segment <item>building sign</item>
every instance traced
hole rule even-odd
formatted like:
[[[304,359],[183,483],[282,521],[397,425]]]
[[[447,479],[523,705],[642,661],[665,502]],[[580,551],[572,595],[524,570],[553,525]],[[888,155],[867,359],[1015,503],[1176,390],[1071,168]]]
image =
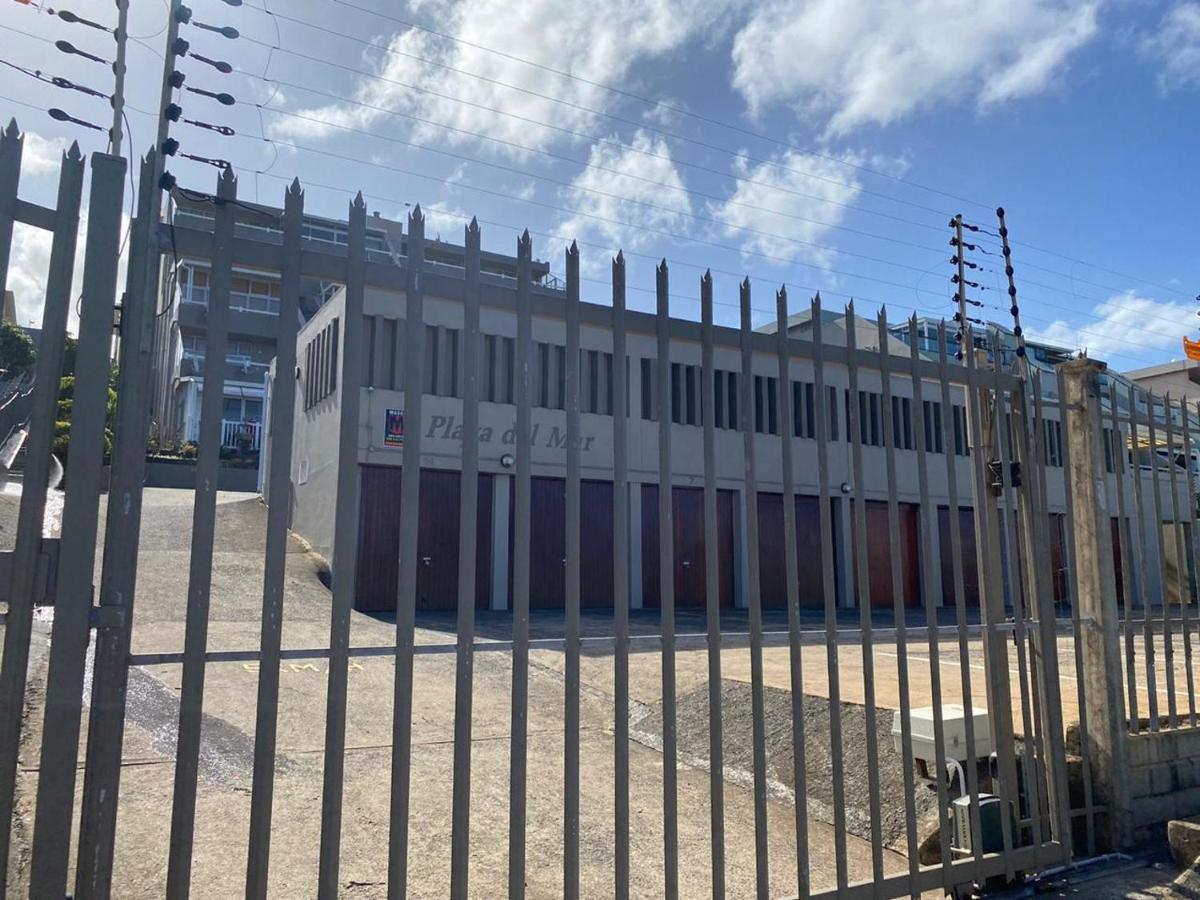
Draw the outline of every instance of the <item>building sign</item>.
[[[387,408],[385,412],[385,420],[384,441],[386,447],[402,447],[404,442],[404,413],[403,409]]]

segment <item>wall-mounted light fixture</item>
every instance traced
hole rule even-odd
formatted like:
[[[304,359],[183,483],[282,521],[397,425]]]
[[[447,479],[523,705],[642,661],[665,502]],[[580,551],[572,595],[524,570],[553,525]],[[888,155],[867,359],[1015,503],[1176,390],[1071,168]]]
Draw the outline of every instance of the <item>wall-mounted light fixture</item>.
[[[849,482],[844,482],[840,484],[840,489],[843,494],[848,494],[852,492],[852,487]]]
[[[515,458],[512,454],[506,453],[500,457],[500,463],[503,468],[510,469],[515,465]]]

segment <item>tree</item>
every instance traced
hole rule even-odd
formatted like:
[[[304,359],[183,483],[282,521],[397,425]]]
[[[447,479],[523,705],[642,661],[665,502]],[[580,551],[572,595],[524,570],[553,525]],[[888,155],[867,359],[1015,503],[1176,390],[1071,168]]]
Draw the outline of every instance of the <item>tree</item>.
[[[75,377],[70,374],[61,378],[53,449],[53,453],[65,466],[69,451],[71,418],[73,412],[75,385]],[[112,430],[117,404],[117,393],[114,388],[115,377],[109,383],[106,401],[106,422],[104,436],[104,457],[106,461],[111,457],[112,445]]]
[[[0,373],[9,378],[19,377],[31,369],[36,359],[36,351],[34,343],[27,333],[13,322],[5,321],[0,324]]]

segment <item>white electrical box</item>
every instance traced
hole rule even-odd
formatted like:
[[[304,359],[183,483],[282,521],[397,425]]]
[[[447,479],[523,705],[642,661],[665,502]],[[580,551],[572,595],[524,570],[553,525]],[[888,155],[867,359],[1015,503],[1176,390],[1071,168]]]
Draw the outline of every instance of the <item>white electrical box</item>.
[[[946,759],[964,762],[989,756],[993,750],[987,709],[974,706],[971,711],[974,728],[974,746],[968,746],[966,725],[967,715],[963,706],[958,704],[944,704],[941,708],[943,724],[943,748]],[[937,758],[934,731],[934,707],[913,708],[910,713],[913,758],[924,762],[931,771],[935,768]],[[893,720],[892,733],[896,750],[902,753],[902,713],[896,710]]]

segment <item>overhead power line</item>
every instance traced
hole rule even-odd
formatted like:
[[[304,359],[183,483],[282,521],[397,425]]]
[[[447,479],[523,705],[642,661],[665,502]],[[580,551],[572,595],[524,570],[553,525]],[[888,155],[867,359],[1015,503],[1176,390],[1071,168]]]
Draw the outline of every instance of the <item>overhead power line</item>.
[[[585,169],[610,173],[620,177],[727,205],[735,206],[924,251],[943,253],[942,247],[919,244],[889,235],[872,232],[700,191],[539,148],[529,146],[367,103],[297,83],[278,79],[262,79],[267,83],[305,91],[333,100],[364,107],[386,114],[496,143],[518,150],[577,165]],[[258,109],[325,127],[358,134],[511,172],[529,178],[611,197],[621,201],[654,206],[646,201],[620,196],[465,155],[424,144],[391,137],[377,132],[336,123],[272,106],[268,104],[252,104]],[[846,209],[870,212],[854,205],[831,200],[762,182],[737,178],[736,180]],[[1112,297],[1099,297],[1025,278],[1024,283],[1072,298],[1108,302]],[[739,226],[717,220],[717,224],[791,242],[797,239],[747,226]],[[876,258],[813,242],[798,241],[803,244],[876,261]],[[1121,294],[1124,289],[1076,278],[1079,283]],[[1065,273],[1026,263],[1031,268],[1068,277]],[[884,261],[884,263],[924,271],[918,267]],[[241,73],[253,78],[260,76],[240,68]],[[264,131],[261,139],[273,144],[275,140],[266,136]],[[719,170],[696,166],[722,176]],[[668,207],[653,207],[689,215]]]
[[[601,171],[666,189],[824,227],[903,245],[916,249],[941,251],[940,247],[917,244],[888,235],[884,235],[719,196],[691,188],[668,184],[662,181],[544,149],[525,145],[392,109],[374,105],[315,88],[279,79],[263,79],[268,83],[301,90],[341,102],[346,102],[383,113],[511,148],[526,153],[536,154],[596,171]],[[723,177],[731,177],[738,183],[761,187],[767,190],[849,210],[868,213],[875,212],[852,204],[829,199],[761,181],[733,176],[726,172],[697,164],[673,160],[668,156],[647,152],[649,157],[672,162]],[[378,133],[350,127],[272,106],[268,104],[254,104],[261,109],[328,127],[354,132],[387,140],[387,136]],[[935,230],[935,225],[900,219],[908,224]],[[635,150],[617,141],[613,141],[614,146]],[[239,69],[242,74],[254,77],[253,73]],[[895,221],[895,216],[880,214]]]
[[[326,123],[319,119],[272,108],[268,109],[273,112],[322,124],[327,124],[331,127],[449,157],[461,161],[497,169],[528,178],[607,198],[623,203],[628,203],[764,238],[835,253],[901,269],[923,273],[929,270],[925,267],[881,258],[817,242],[807,241],[778,233],[736,224],[636,198],[579,185],[566,181],[443,149],[350,127]],[[877,235],[846,228],[860,235],[883,241],[892,241],[929,252],[944,253],[943,248],[918,245],[881,235]],[[662,183],[606,168],[616,174],[715,200],[720,198],[684,188],[673,187]],[[273,143],[292,149],[321,154],[331,152],[290,142],[268,138]],[[1025,283],[1053,293],[1059,293],[1065,296],[1078,296],[1057,287],[1026,279]],[[786,217],[793,217],[788,214],[748,204],[737,204]],[[1077,313],[1073,308],[1066,307],[1043,300],[1043,304],[1066,312]],[[588,214],[551,204],[550,208],[572,214]],[[1174,324],[1174,319],[1148,314],[1149,318],[1158,318]],[[1089,297],[1099,302],[1113,302],[1112,298]],[[373,161],[359,161],[366,165],[378,167],[382,165]],[[479,190],[471,185],[459,183],[465,189]],[[791,261],[791,264],[806,264],[801,261]],[[782,257],[768,257],[777,261]],[[840,226],[828,225],[834,229]],[[803,217],[794,217],[806,221]]]
[[[670,265],[700,272],[710,270],[715,274],[724,275],[739,281],[747,275],[744,271],[735,271],[674,257],[646,253],[585,239],[577,241],[581,247],[601,250],[611,255],[621,250],[627,258],[642,259],[654,265],[665,258]],[[908,307],[896,301],[885,301],[857,292],[849,292],[828,286],[814,286],[783,279],[785,285],[798,291],[859,300],[883,307]],[[356,189],[306,179],[303,186],[329,191],[340,197],[351,198],[357,193]],[[413,205],[400,198],[363,191],[366,198],[400,207]],[[947,304],[923,304],[918,301],[911,306],[915,309],[932,313],[950,323],[950,318],[941,314]],[[1163,348],[1124,338],[1107,338],[1116,343],[1157,353]],[[490,219],[476,217],[480,224],[504,229],[518,234],[526,228]],[[568,245],[575,237],[529,228],[530,233]],[[457,215],[459,211],[436,204],[422,204],[422,208],[435,213]],[[1053,325],[1053,320],[1040,316],[1032,316],[1025,312],[1024,317],[1029,321]],[[698,302],[698,297],[672,293],[672,298],[687,302]],[[767,315],[774,320],[775,308],[752,307],[754,311]],[[1143,361],[1142,357],[1129,353],[1107,354],[1113,358],[1121,357]],[[264,176],[290,184],[290,178],[275,174]],[[653,294],[654,289],[629,286],[628,289]],[[739,304],[713,300],[716,304],[737,309]],[[1000,314],[1005,311],[995,304],[982,305]],[[1081,334],[1100,335],[1085,327],[1076,330]],[[940,292],[921,289],[920,293],[942,296]],[[751,280],[775,284],[771,279],[755,278]],[[592,279],[583,279],[606,286],[610,283]],[[645,230],[633,225],[633,231]]]
[[[280,18],[301,26],[317,30],[391,54],[398,55],[492,84],[514,90],[593,115],[609,119],[656,134],[689,143],[722,153],[737,156],[741,154],[728,149],[620,116],[497,79],[471,72],[440,61],[405,52],[353,35],[329,29],[301,18],[280,13],[273,13]],[[715,119],[710,120],[698,114],[689,114],[694,117],[735,130],[739,130],[792,149],[820,158],[829,158],[842,164],[923,190],[950,197],[972,205],[993,208],[988,204],[966,198],[960,198],[937,189],[843,160],[800,148],[787,142],[744,129],[734,124]],[[412,27],[489,52],[494,52],[511,59],[608,90],[622,94],[622,89],[614,88],[557,70],[512,54],[473,44],[443,33],[403,20],[356,6],[343,0],[332,0],[341,4]],[[1029,243],[1021,243],[1016,245],[1063,259],[1076,264],[1088,266],[1122,278],[1128,278],[1175,294],[1186,295],[1184,291],[1174,287],[1149,281],[1141,277],[1088,262],[1054,250]],[[864,188],[861,192],[892,202],[905,204],[925,211],[936,212],[946,215],[945,211]],[[846,186],[846,182],[783,166],[775,161],[744,157],[754,163],[778,167],[814,178]],[[662,103],[630,92],[625,92],[631,97],[647,103],[657,104]],[[272,48],[293,55],[302,55],[281,46]],[[379,78],[374,73],[357,70],[366,77]],[[254,42],[267,47],[271,45],[248,38]],[[1106,285],[1095,285],[1106,289],[1119,290]],[[548,123],[534,122],[545,127],[552,127]],[[1055,272],[1064,277],[1072,277],[1067,273]],[[688,111],[680,109],[679,113],[687,115]],[[329,61],[308,57],[319,62]]]
[[[771,160],[740,153],[724,147],[674,132],[646,123],[549,95],[532,89],[468,71],[441,61],[403,51],[280,13],[276,13],[277,17],[320,32],[327,36],[337,37],[385,52],[493,85],[522,93],[594,116],[611,120],[649,133],[684,142],[709,150],[745,159],[756,165],[763,165],[846,188],[853,188],[860,192],[887,201],[943,216],[947,215],[945,210],[902,198]],[[278,46],[274,50],[298,56],[286,47]],[[268,43],[247,38],[251,42],[270,48]]]
[[[631,231],[658,235],[712,247],[735,253],[759,257],[789,265],[796,265],[792,261],[756,251],[745,251],[741,248],[654,229],[628,222],[603,217],[581,211],[520,197],[500,191],[461,184],[462,188],[498,197],[519,203],[523,203],[596,220],[606,224],[618,225]],[[444,178],[406,170],[341,155],[315,148],[281,142],[282,145],[301,152],[309,152],[385,169],[442,184],[448,183]],[[930,296],[941,297],[941,292],[903,284],[872,276],[831,269],[822,270],[850,278],[869,281]],[[792,283],[799,290],[819,290],[831,296],[855,296],[862,300],[883,305],[884,301],[877,300],[858,293],[850,294],[828,287],[818,287]],[[1039,305],[1100,321],[1101,317],[1094,314],[1056,305],[1043,300],[1038,300]],[[1109,338],[1115,342],[1155,352],[1161,351],[1161,347],[1147,344],[1126,338]],[[354,193],[351,189],[315,182],[305,181],[309,185],[349,195]],[[710,266],[675,259],[674,263],[702,270]],[[240,169],[252,171],[267,177],[283,178],[260,169],[255,170],[248,166],[241,166]],[[937,312],[943,307],[920,304],[919,299],[915,308]],[[658,257],[626,250],[626,256],[641,257],[652,260]],[[373,195],[376,199],[401,204],[407,202],[396,198]],[[1044,317],[1030,316],[1027,313],[1026,318],[1032,321],[1041,321],[1049,325],[1053,321]],[[0,97],[11,102],[15,102],[33,109],[38,107],[11,98]],[[130,110],[142,115],[153,116],[153,114],[130,106]],[[714,272],[723,272],[734,277],[741,277],[741,273],[725,272],[719,269],[713,269]],[[1076,329],[1082,334],[1095,333],[1086,327]],[[487,224],[509,228],[513,227],[502,223],[492,222]],[[535,232],[554,238],[562,238],[551,233]],[[1162,320],[1175,324],[1173,320],[1159,316]],[[997,310],[1001,307],[988,304]],[[767,314],[771,310],[761,310]],[[1152,313],[1148,317],[1155,318]]]
[[[510,53],[470,41],[436,29],[343,0],[330,0],[335,3],[401,26],[427,33],[445,40],[481,51],[630,99],[673,114],[726,129],[739,134],[832,162],[836,164],[956,201],[989,209],[994,205],[959,196],[955,194],[829,154],[802,148],[791,142],[725,120],[712,117],[660,100],[647,97],[631,91],[591,79]]]

